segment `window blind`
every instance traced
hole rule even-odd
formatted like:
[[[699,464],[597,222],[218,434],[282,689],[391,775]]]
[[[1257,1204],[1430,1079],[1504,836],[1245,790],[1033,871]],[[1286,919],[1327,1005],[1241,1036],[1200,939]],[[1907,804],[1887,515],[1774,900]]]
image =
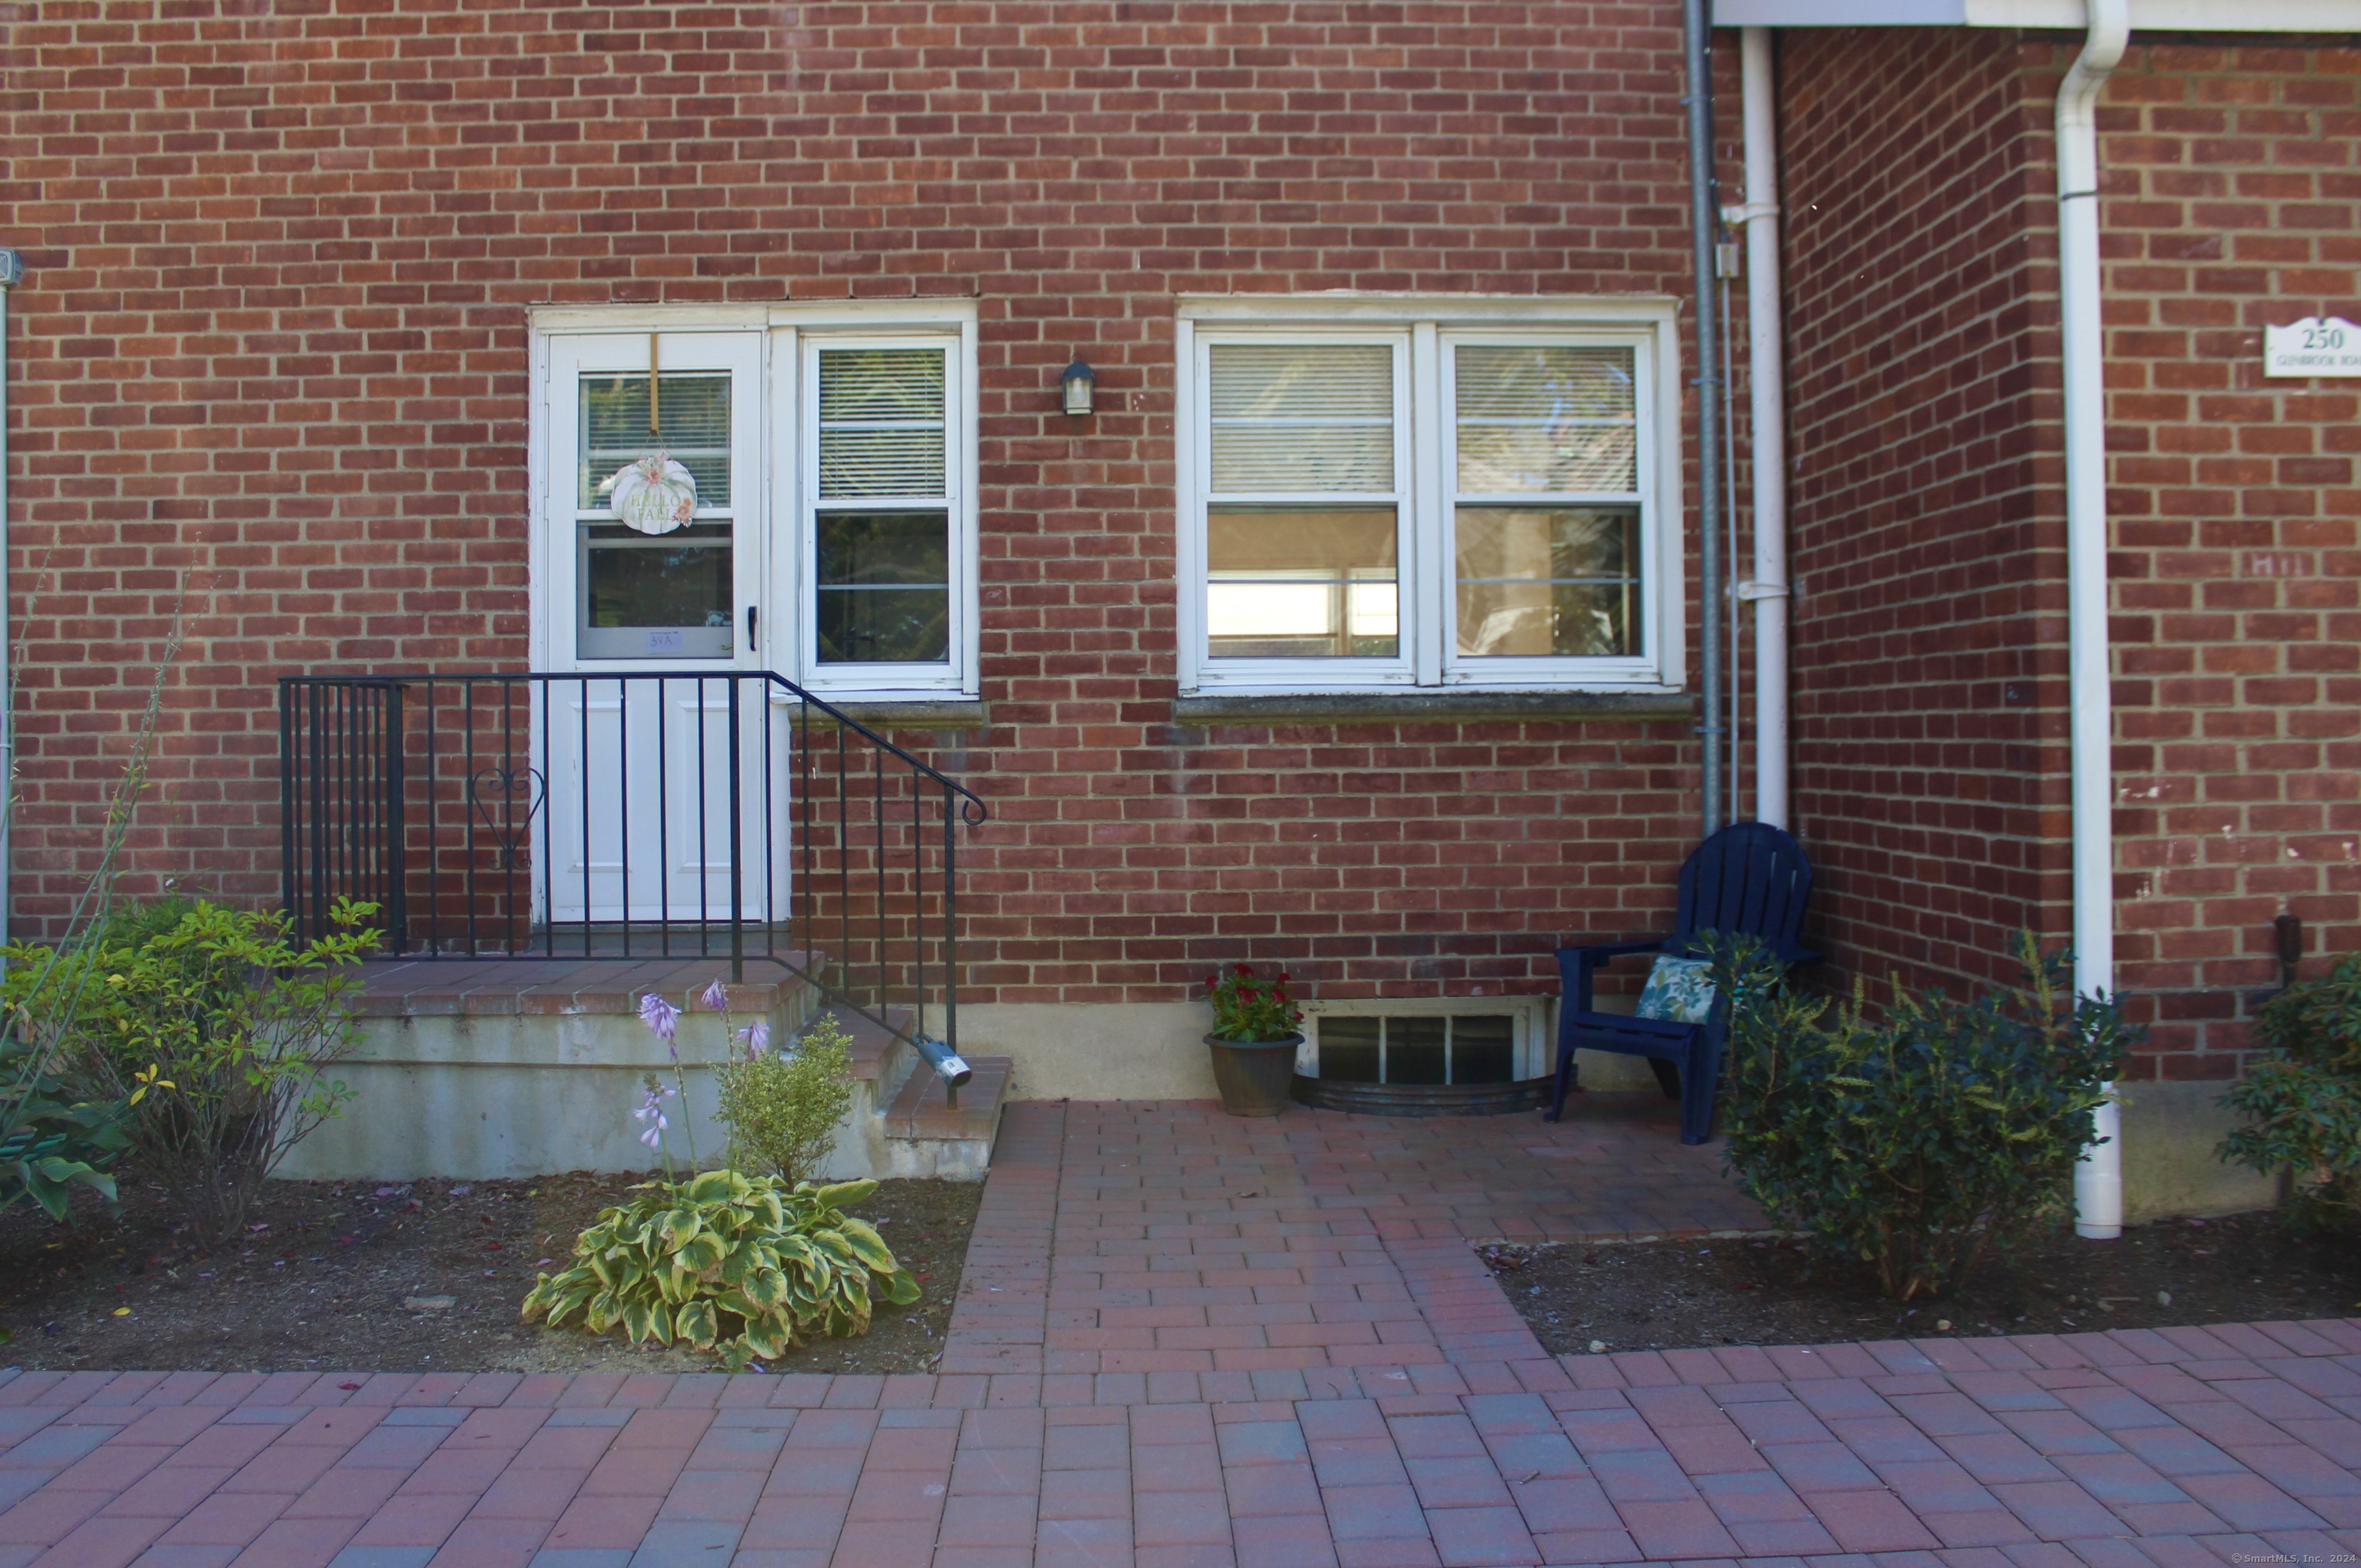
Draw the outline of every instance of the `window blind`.
[[[577,504],[583,510],[606,506],[610,481],[623,466],[661,447],[688,470],[697,483],[697,507],[721,509],[730,505],[730,426],[731,385],[729,375],[665,373],[661,379],[658,430],[652,438],[648,426],[648,378],[646,375],[586,375],[579,383],[581,466]]]
[[[1458,490],[1464,495],[1627,494],[1638,489],[1634,351],[1627,347],[1585,347],[1556,345],[1461,345],[1454,353]]]
[[[1211,488],[1215,494],[1389,493],[1395,486],[1393,350],[1386,345],[1216,345],[1209,346]]]
[[[818,454],[820,495],[825,499],[870,498],[928,499],[947,495],[945,351],[932,348],[823,348],[818,355]]]

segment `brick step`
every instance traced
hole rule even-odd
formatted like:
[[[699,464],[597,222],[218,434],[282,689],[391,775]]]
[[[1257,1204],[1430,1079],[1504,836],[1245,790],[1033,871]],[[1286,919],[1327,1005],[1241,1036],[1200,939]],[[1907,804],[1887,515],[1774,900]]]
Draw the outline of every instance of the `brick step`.
[[[1012,1058],[995,1056],[967,1058],[972,1076],[958,1091],[956,1107],[950,1103],[947,1084],[929,1068],[922,1065],[908,1075],[885,1112],[886,1135],[893,1138],[978,1141],[988,1150],[1012,1083]]]
[[[678,1006],[694,1007],[693,997],[729,971],[728,959],[625,957],[486,959],[415,958],[375,960],[360,966],[361,987],[353,1008],[362,1017],[409,1017],[432,1015],[532,1016],[637,1014],[642,995],[653,991]],[[731,1012],[741,1019],[783,1012],[796,1028],[809,1016],[818,988],[783,962],[759,957],[747,959],[743,982],[725,982]],[[825,956],[797,951],[782,955],[788,962],[818,973]]]

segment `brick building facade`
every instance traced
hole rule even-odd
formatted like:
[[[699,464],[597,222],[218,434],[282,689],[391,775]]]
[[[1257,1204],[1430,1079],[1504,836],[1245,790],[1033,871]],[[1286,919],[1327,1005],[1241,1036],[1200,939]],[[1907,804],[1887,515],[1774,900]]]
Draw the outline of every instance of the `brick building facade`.
[[[1020,3],[578,7],[311,0],[195,11],[95,0],[10,15],[5,233],[29,269],[10,304],[14,612],[23,650],[16,928],[54,929],[81,888],[155,667],[180,625],[127,891],[175,883],[267,901],[280,882],[275,677],[289,671],[523,669],[544,655],[552,612],[535,542],[551,311],[615,311],[616,332],[849,331],[876,311],[968,337],[972,490],[971,663],[936,698],[862,709],[989,800],[994,817],[961,849],[973,1028],[1124,1066],[1041,1071],[1045,1092],[1169,1091],[1196,979],[1218,959],[1284,964],[1325,998],[1545,995],[1556,941],[1649,927],[1696,825],[1693,370],[1675,361],[1691,327],[1675,5]],[[2066,925],[2064,624],[2048,107],[2069,44],[2009,29],[1828,28],[1780,35],[1795,505],[1795,827],[1822,870],[1817,933],[1843,970],[1955,983],[2000,974],[2009,931]],[[2118,664],[2122,978],[2156,1024],[2142,1076],[2205,1080],[2234,1069],[2276,913],[2302,915],[2322,954],[2356,937],[2354,399],[2335,384],[2262,381],[2262,324],[2356,305],[2361,55],[2348,38],[2275,49],[2145,38],[2103,100]],[[1631,352],[1669,411],[1631,415],[1669,468],[1641,510],[1661,532],[1646,613],[1648,657],[1613,682],[1486,680],[1467,636],[1412,653],[1416,563],[1394,564],[1400,678],[1365,692],[1220,690],[1189,560],[1216,504],[1191,491],[1210,359],[1235,296],[1302,302],[1305,340],[1395,344],[1400,452],[1426,438],[1444,361],[1498,339],[1574,355]],[[1058,369],[1079,355],[1098,373],[1093,416],[1059,412]],[[1721,50],[1725,170],[1735,172],[1734,50]],[[1334,317],[1340,291],[1393,312]]]

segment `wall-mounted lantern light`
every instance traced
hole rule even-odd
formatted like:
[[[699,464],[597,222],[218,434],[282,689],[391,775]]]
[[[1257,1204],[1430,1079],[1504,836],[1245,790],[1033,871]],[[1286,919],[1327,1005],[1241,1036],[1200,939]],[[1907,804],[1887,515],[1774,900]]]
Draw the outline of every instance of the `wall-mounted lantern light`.
[[[1078,357],[1061,372],[1062,411],[1071,416],[1083,416],[1093,413],[1093,372],[1089,365]]]

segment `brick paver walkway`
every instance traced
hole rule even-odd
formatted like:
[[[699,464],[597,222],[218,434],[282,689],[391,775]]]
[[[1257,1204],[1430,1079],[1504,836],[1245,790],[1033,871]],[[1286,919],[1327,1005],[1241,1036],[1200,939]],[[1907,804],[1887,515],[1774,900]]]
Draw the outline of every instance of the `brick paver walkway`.
[[[1585,1231],[1598,1213],[1634,1213],[1652,1229],[1746,1223],[1744,1209],[1709,1192],[1713,1156],[1638,1143],[1643,1126],[1385,1123],[1312,1114],[1250,1126],[1189,1105],[1070,1105],[1013,1109],[940,1375],[900,1377],[0,1373],[0,1568],[819,1568],[823,1564],[1362,1565],[1749,1561],[1959,1568],[2348,1561],[2361,1545],[2361,1325],[2342,1321],[2094,1334],[1547,1358],[1526,1334],[1463,1238]],[[1678,1195],[1647,1208],[1650,1169]]]

